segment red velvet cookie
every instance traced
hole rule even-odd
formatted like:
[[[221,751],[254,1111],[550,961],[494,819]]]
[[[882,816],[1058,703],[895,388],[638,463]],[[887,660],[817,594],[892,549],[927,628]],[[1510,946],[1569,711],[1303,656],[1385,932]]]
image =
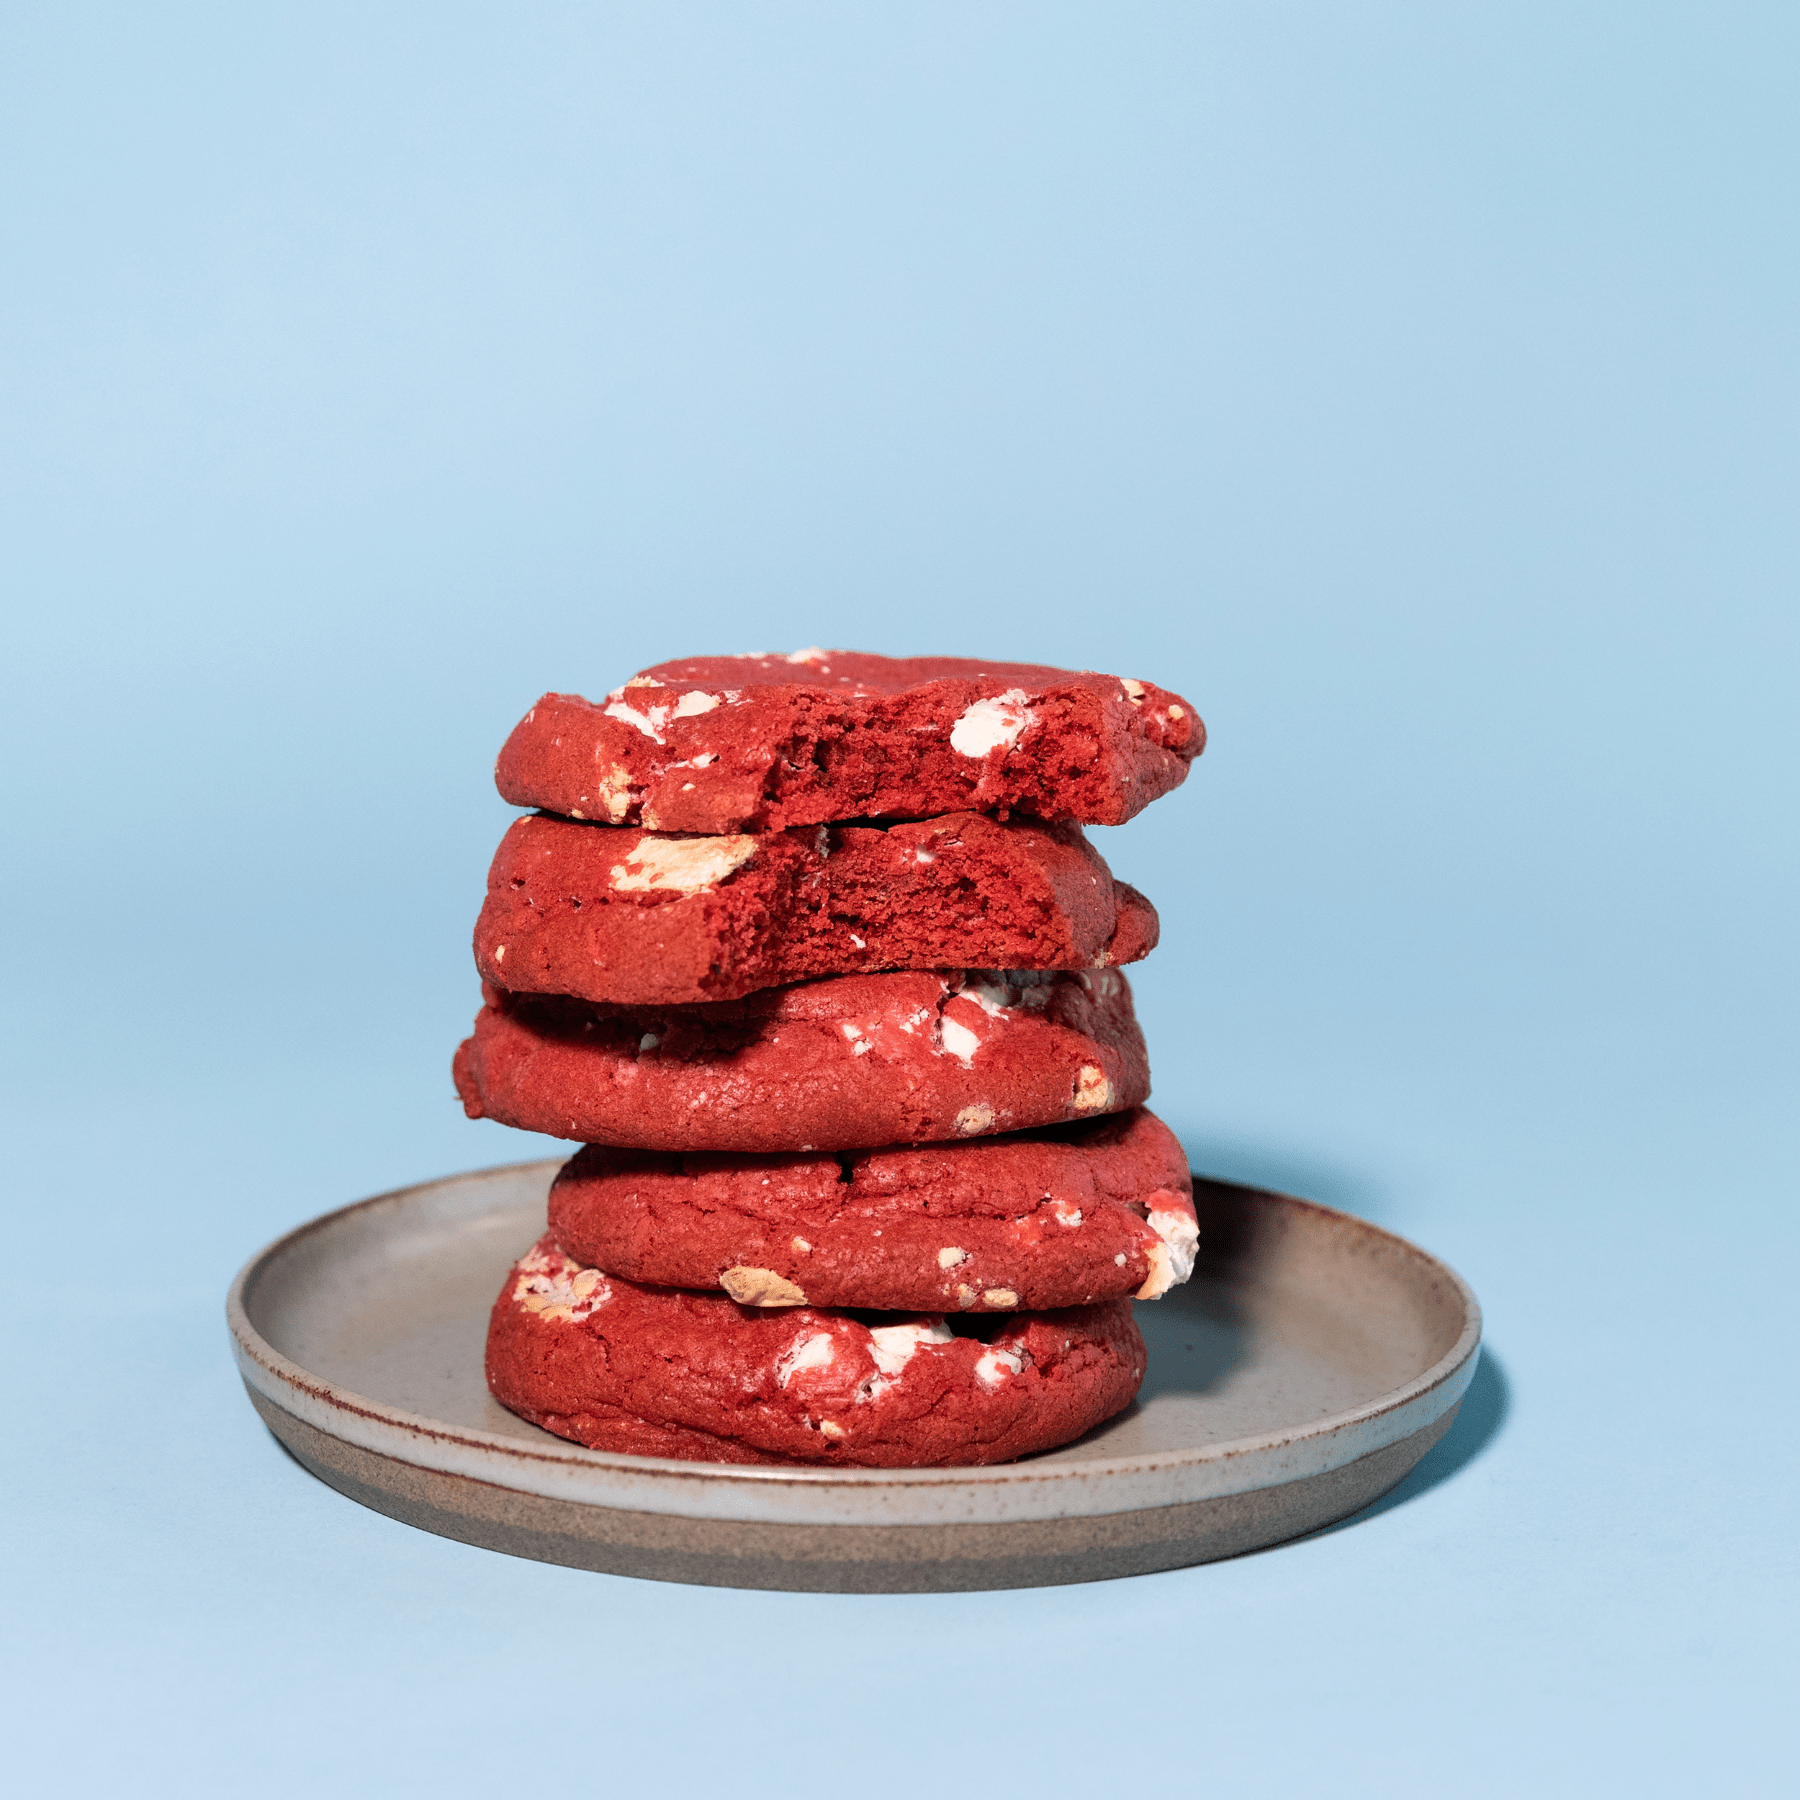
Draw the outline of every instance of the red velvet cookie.
[[[576,1260],[640,1282],[725,1291],[744,1305],[871,1307],[896,1311],[1012,1311],[1087,1304],[1122,1297],[1155,1298],[1192,1273],[1197,1231],[1185,1153],[1163,1122],[1140,1109],[1092,1121],[978,1141],[800,1156],[682,1155],[589,1145],[567,1163],[549,1192],[549,1228],[554,1240]]]
[[[1156,913],[1136,890],[1116,882],[1078,828],[965,814],[884,828],[816,826],[760,835],[672,836],[535,815],[514,822],[496,854],[473,944],[482,977],[517,992],[558,993],[618,1004],[679,1004],[738,997],[755,990],[831,974],[967,966],[1030,969],[1102,967],[1147,955],[1157,937]]]
[[[852,652],[807,650],[788,656],[712,657],[665,663],[646,670],[596,704],[577,696],[546,694],[512,733],[496,764],[496,784],[507,801],[567,815],[666,831],[728,833],[878,816],[920,818],[961,810],[1019,810],[1045,818],[1117,825],[1180,783],[1204,742],[1203,725],[1184,700],[1150,684],[1103,674],[956,658],[890,658]]]
[[[1144,1346],[1126,1300],[1006,1319],[990,1342],[953,1334],[940,1317],[900,1317],[871,1326],[845,1313],[807,1307],[773,1310],[741,1307],[726,1296],[644,1286],[579,1265],[545,1236],[511,1271],[491,1314],[487,1351],[488,1385],[504,1406],[544,1428],[597,1449],[722,1462],[831,1464],[856,1467],[953,1466],[1002,1462],[1069,1442],[1131,1403],[1147,1366]]]
[[[676,1008],[613,1007],[549,996],[516,995],[484,983],[487,1003],[455,1058],[454,1076],[468,1115],[580,1141],[662,1150],[799,1151],[868,1147],[992,1134],[1122,1110],[1142,1103],[1150,1093],[1147,1059],[1123,974],[1104,970],[1075,973],[909,973],[839,977],[759,992],[739,1000]]]

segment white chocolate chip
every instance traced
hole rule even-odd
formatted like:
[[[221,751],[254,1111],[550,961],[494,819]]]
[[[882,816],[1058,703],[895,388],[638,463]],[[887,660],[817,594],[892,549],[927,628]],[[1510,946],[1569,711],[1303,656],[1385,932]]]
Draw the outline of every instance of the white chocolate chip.
[[[803,1254],[810,1254],[812,1247],[809,1241],[799,1236],[794,1236],[791,1240],[792,1247],[797,1251]]]
[[[721,703],[718,696],[700,691],[690,691],[679,698],[673,708],[672,717],[679,718],[697,716],[718,707]]]
[[[970,1253],[960,1247],[943,1247],[937,1253],[938,1266],[942,1269],[950,1269],[970,1259]]]
[[[1004,1288],[995,1288],[984,1291],[982,1298],[986,1304],[998,1308],[1009,1308],[1018,1306],[1018,1296],[1015,1291]]]
[[[960,1135],[975,1135],[989,1130],[995,1122],[995,1113],[992,1107],[984,1103],[977,1103],[961,1108],[955,1118],[955,1128]]]
[[[1129,678],[1120,678],[1120,685],[1127,699],[1134,705],[1141,705],[1145,691],[1145,683]]]
[[[506,950],[506,946],[502,945],[496,947],[493,955],[493,959],[496,965],[503,962]]]

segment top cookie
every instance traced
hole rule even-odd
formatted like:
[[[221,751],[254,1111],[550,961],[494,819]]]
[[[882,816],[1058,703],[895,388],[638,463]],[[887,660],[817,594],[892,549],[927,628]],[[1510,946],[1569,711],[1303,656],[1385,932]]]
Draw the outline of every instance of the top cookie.
[[[1051,820],[1118,825],[1180,783],[1205,742],[1202,722],[1183,699],[1148,683],[1103,674],[957,658],[900,658],[812,649],[786,656],[712,657],[662,663],[642,672],[597,704],[574,695],[546,694],[511,733],[496,764],[496,785],[508,802],[576,817],[665,831],[712,833],[777,829],[867,817],[920,818],[957,810],[1017,810]]]

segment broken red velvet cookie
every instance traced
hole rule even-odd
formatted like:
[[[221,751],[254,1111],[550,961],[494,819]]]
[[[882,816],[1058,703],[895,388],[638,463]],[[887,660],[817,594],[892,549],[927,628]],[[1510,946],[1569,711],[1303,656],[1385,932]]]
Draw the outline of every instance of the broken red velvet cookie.
[[[468,1115],[580,1141],[662,1150],[792,1151],[848,1149],[988,1135],[1124,1110],[1149,1098],[1149,1066],[1124,975],[1109,969],[1076,973],[978,971],[844,976],[759,992],[739,1000],[681,1007],[613,1007],[559,997],[514,994],[484,983],[487,1003],[455,1057],[454,1077]]]
[[[970,1142],[798,1155],[675,1154],[589,1145],[567,1163],[550,1190],[551,1237],[576,1260],[640,1282],[724,1290],[744,1305],[868,1307],[899,1311],[1006,1311],[1087,1304],[1121,1297],[1156,1298],[1192,1272],[1197,1234],[1186,1156],[1172,1132],[1149,1112],[1141,1109],[1092,1121]]]
[[[512,1269],[492,1311],[487,1346],[488,1385],[503,1406],[551,1432],[600,1450],[707,1461],[917,1467],[998,1463],[1072,1441],[1131,1403],[1147,1365],[1143,1342],[1125,1300],[983,1322],[989,1338],[956,1334],[941,1316],[896,1317],[870,1325],[844,1312],[805,1307],[770,1310],[742,1307],[727,1296],[645,1286],[578,1264],[545,1237]]]
[[[496,784],[507,801],[574,817],[672,832],[735,833],[871,817],[923,818],[960,810],[1021,811],[1047,819],[1118,825],[1181,782],[1205,743],[1202,724],[1186,701],[1147,682],[1104,674],[959,658],[890,658],[848,651],[804,650],[789,656],[710,657],[663,663],[646,670],[596,703],[571,695],[546,694],[511,733],[497,761]]]
[[[756,990],[826,975],[967,965],[1025,969],[1089,968],[1136,960],[1155,946],[1158,920],[1148,901],[1112,875],[1077,827],[963,814],[881,828],[819,825],[757,835],[681,836],[532,815],[513,823],[494,858],[473,945],[482,977],[514,991],[565,994],[612,1003],[677,1004],[738,997]]]

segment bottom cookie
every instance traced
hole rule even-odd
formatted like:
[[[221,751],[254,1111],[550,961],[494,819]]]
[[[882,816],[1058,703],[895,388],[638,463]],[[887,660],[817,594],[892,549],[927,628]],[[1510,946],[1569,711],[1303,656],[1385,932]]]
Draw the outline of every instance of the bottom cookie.
[[[810,1307],[774,1309],[742,1306],[725,1295],[645,1286],[577,1264],[546,1235],[511,1270],[491,1315],[487,1349],[488,1384],[499,1402],[536,1425],[597,1449],[705,1461],[917,1468],[997,1463],[1070,1442],[1130,1404],[1143,1378],[1147,1357],[1128,1300],[968,1321],[957,1336],[940,1315],[867,1315]]]

